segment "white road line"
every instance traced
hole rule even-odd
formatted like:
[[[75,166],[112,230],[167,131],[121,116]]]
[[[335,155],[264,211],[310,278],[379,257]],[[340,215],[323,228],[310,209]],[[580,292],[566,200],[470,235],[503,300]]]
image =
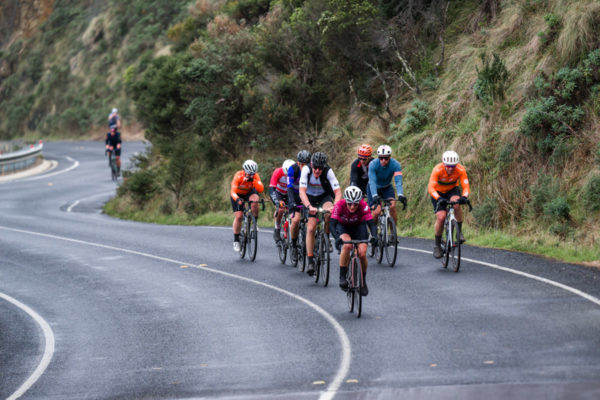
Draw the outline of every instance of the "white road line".
[[[561,283],[535,275],[494,264],[467,258],[461,257],[462,260],[481,265],[507,272],[535,280],[563,289],[594,303],[600,306],[600,299],[577,289]],[[398,246],[399,249],[429,254],[433,252],[424,250]]]
[[[68,207],[66,211],[69,212],[71,212],[73,208],[79,204],[79,200],[76,200],[73,204]]]
[[[17,300],[3,293],[0,293],[0,297],[16,306],[28,314],[41,328],[44,335],[45,343],[43,355],[41,360],[37,367],[25,382],[11,395],[6,400],[14,400],[20,397],[39,379],[46,369],[50,362],[53,356],[55,348],[55,340],[53,332],[48,323],[36,312],[28,306]]]
[[[320,314],[332,325],[339,337],[342,348],[342,357],[337,371],[332,381],[319,398],[321,400],[331,400],[337,392],[349,370],[351,362],[351,346],[349,338],[343,328],[332,315],[316,304],[305,298],[281,288],[248,278],[222,271],[206,267],[195,266],[195,268],[263,286],[289,296],[304,303]],[[8,231],[49,238],[117,251],[123,252],[163,261],[181,266],[182,265],[194,265],[194,264],[158,256],[147,253],[91,242],[49,234],[0,226],[0,229]]]
[[[100,193],[82,198],[75,201],[65,210],[68,212],[72,212],[73,208],[75,207],[82,201],[88,200],[93,198],[115,194],[115,193],[114,189],[113,191]]]
[[[63,170],[48,174],[36,176],[36,177],[20,180],[23,181],[32,181],[42,179],[44,179],[70,171],[78,167],[80,163],[72,158],[67,156],[66,159],[74,163],[69,167]]]

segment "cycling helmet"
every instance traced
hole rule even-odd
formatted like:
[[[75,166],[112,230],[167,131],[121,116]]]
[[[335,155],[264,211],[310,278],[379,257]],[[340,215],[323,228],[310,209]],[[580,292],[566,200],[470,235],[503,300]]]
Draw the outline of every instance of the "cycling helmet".
[[[347,203],[359,203],[362,198],[363,195],[361,189],[356,186],[348,186],[344,191],[343,196]]]
[[[256,162],[252,160],[246,160],[243,165],[243,170],[248,174],[254,174],[257,172],[258,168],[258,166]]]
[[[291,166],[296,162],[292,161],[294,160],[288,159],[283,162],[282,167],[284,174],[286,175],[288,174],[288,170],[290,166]]]
[[[327,156],[322,152],[315,152],[312,156],[311,161],[313,169],[314,168],[323,168],[326,166],[327,162]]]
[[[297,161],[301,163],[306,164],[310,162],[311,156],[310,152],[306,150],[301,150],[297,155]]]
[[[358,152],[358,156],[365,157],[369,157],[371,156],[373,151],[371,146],[367,144],[363,144],[359,147]]]
[[[443,153],[442,160],[443,164],[446,165],[453,166],[459,163],[459,158],[458,154],[454,151],[447,151]]]
[[[378,157],[379,156],[387,156],[385,157],[391,156],[392,152],[392,150],[390,146],[386,145],[381,145],[377,150]]]
[[[112,111],[112,113],[117,113],[118,112],[117,108],[113,108]]]

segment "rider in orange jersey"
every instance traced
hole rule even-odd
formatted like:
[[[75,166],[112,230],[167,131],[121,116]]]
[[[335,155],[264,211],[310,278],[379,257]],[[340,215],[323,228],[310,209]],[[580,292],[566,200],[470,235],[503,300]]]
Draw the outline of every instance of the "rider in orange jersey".
[[[234,176],[231,185],[231,203],[234,214],[233,229],[234,237],[233,250],[239,252],[241,248],[239,240],[243,216],[243,201],[259,201],[259,197],[258,193],[264,192],[264,186],[257,171],[258,167],[257,163],[252,160],[246,160],[243,165],[243,170],[238,171]],[[257,203],[251,203],[252,214],[258,219],[259,208]]]
[[[429,180],[428,189],[436,215],[435,229],[435,246],[433,252],[434,258],[441,258],[443,253],[441,246],[441,239],[444,223],[446,216],[446,206],[449,201],[457,201],[461,204],[466,204],[470,191],[470,187],[465,167],[459,163],[459,157],[457,153],[453,151],[446,151],[442,157],[442,163],[437,164],[433,170]],[[458,232],[461,243],[465,241],[462,231],[463,216],[462,211],[459,205],[455,205],[454,209],[459,228]],[[459,184],[462,188],[462,194],[459,188]]]

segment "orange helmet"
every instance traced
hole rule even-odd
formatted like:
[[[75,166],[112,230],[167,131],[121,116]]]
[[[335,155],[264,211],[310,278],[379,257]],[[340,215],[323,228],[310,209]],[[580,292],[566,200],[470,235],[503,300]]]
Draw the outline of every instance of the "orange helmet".
[[[365,157],[369,157],[371,156],[373,151],[371,146],[367,144],[363,144],[359,147],[358,152],[358,156]]]

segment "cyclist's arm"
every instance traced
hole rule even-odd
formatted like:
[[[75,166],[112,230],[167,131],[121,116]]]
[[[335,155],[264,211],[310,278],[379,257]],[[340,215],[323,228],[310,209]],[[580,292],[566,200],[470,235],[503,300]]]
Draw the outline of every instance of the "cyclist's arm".
[[[262,182],[258,173],[257,172],[254,176],[253,183],[254,188],[260,193],[264,192],[264,186]]]
[[[331,185],[331,187],[334,192],[335,198],[334,200],[334,204],[341,200],[342,196],[340,185],[332,169],[329,169],[327,176],[327,178],[329,181]]]
[[[234,176],[233,181],[232,179],[231,186],[230,195],[233,200],[237,200],[239,199],[239,195],[237,193],[237,189],[239,185],[240,181],[240,178],[243,179],[243,171],[238,171]],[[239,175],[241,174],[242,176]]]
[[[340,235],[339,234],[337,231],[337,226],[339,223],[339,221],[335,218],[331,217],[329,223],[330,231],[334,239],[338,239]]]
[[[306,166],[304,166],[301,173],[299,187],[299,195],[302,203],[305,207],[309,207],[310,206],[310,202],[307,195],[308,180],[309,168]]]
[[[118,149],[122,148],[121,147],[121,143],[122,143],[120,135],[121,134],[117,132],[116,135],[117,139],[115,148]]]
[[[376,185],[377,178],[377,170],[380,164],[378,159],[374,159],[369,165],[368,174],[369,179],[368,184],[368,186],[372,195],[376,195],[377,193],[377,183]]]
[[[377,230],[376,226],[375,221],[374,219],[371,219],[367,221],[367,224],[370,230],[372,238],[373,237],[377,237]]]
[[[358,185],[359,179],[359,171],[358,162],[354,161],[351,166],[350,181],[350,185],[353,186],[360,186]]]
[[[395,182],[396,191],[398,196],[403,196],[403,178],[402,169],[400,164],[397,160],[393,160],[395,161],[394,166],[395,171],[393,175]]]
[[[276,194],[276,190],[275,187],[270,186],[269,189],[269,198],[275,207],[278,207],[279,203],[279,201]]]
[[[470,188],[469,181],[467,176],[466,169],[460,164],[456,167],[458,168],[459,176],[459,181],[461,185],[462,189],[462,196],[467,197],[469,196],[470,192]]]
[[[438,167],[436,166],[433,170],[431,175],[430,178],[428,186],[428,192],[435,200],[439,200],[440,196],[437,190],[436,186],[438,179]]]

